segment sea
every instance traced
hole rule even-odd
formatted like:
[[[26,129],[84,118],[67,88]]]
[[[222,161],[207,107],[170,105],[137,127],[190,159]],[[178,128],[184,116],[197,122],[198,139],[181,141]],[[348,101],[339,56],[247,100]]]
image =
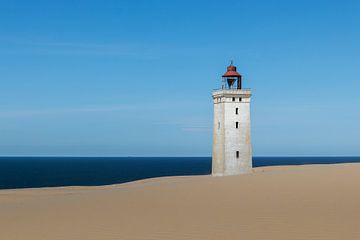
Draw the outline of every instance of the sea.
[[[211,157],[0,157],[0,189],[32,188],[47,187],[70,186],[96,186],[129,182],[143,179],[166,176],[207,175],[211,173]],[[351,163],[360,162],[360,157],[253,157],[253,167],[267,166],[284,165],[321,164]]]

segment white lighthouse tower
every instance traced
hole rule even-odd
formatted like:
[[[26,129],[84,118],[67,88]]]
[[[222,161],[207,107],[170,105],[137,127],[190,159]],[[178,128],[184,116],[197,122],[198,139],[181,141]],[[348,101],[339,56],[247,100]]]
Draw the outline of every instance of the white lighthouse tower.
[[[242,89],[242,76],[236,71],[236,67],[231,64],[222,78],[222,84],[221,89],[214,90],[212,94],[214,105],[214,119],[213,136],[212,159],[212,175],[217,176],[238,175],[236,174],[250,173],[252,170],[252,151],[251,142],[250,119],[250,107],[251,89]]]

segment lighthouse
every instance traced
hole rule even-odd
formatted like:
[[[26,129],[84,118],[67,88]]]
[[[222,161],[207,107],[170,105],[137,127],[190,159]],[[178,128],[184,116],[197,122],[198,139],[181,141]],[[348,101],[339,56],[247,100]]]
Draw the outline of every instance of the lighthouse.
[[[222,81],[221,88],[213,91],[212,93],[214,108],[213,142],[212,151],[212,176],[222,176],[235,175],[249,173],[252,171],[252,156],[251,135],[250,110],[251,90],[242,88],[242,77],[237,71],[236,67],[231,63],[226,72],[222,77]]]

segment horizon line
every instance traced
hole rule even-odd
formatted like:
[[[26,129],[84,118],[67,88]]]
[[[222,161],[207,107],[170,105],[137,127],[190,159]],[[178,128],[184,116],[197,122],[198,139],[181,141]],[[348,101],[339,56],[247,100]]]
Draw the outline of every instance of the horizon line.
[[[0,158],[11,157],[87,157],[92,158],[94,157],[111,158],[163,158],[167,157],[172,158],[191,158],[195,157],[202,158],[212,158],[212,156],[196,155],[33,155],[29,154],[31,155],[0,155]],[[258,155],[252,156],[256,158],[259,157],[277,157],[281,158],[284,157],[360,157],[360,153],[359,155]]]

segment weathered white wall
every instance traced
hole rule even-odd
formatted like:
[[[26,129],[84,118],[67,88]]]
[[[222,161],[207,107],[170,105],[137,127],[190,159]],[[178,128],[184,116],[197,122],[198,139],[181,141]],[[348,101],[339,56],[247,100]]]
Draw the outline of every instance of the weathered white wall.
[[[251,172],[252,168],[252,159],[250,123],[250,103],[251,91],[249,90],[227,89],[225,90],[218,90],[213,92],[214,108],[213,152],[212,157],[212,174],[215,176],[219,176],[234,175]],[[239,158],[236,157],[236,151],[239,151]],[[239,122],[239,127],[236,129],[236,122]],[[236,114],[236,108],[238,108],[238,114]],[[235,97],[235,101],[232,101],[233,97]],[[240,97],[242,101],[238,101]]]
[[[213,137],[212,160],[212,171],[213,175],[219,175],[219,174],[224,172],[224,161],[223,161],[225,154],[225,147],[224,143],[225,139],[224,116],[224,104],[220,103],[223,101],[222,97],[217,97],[219,98],[214,98],[214,116]]]

